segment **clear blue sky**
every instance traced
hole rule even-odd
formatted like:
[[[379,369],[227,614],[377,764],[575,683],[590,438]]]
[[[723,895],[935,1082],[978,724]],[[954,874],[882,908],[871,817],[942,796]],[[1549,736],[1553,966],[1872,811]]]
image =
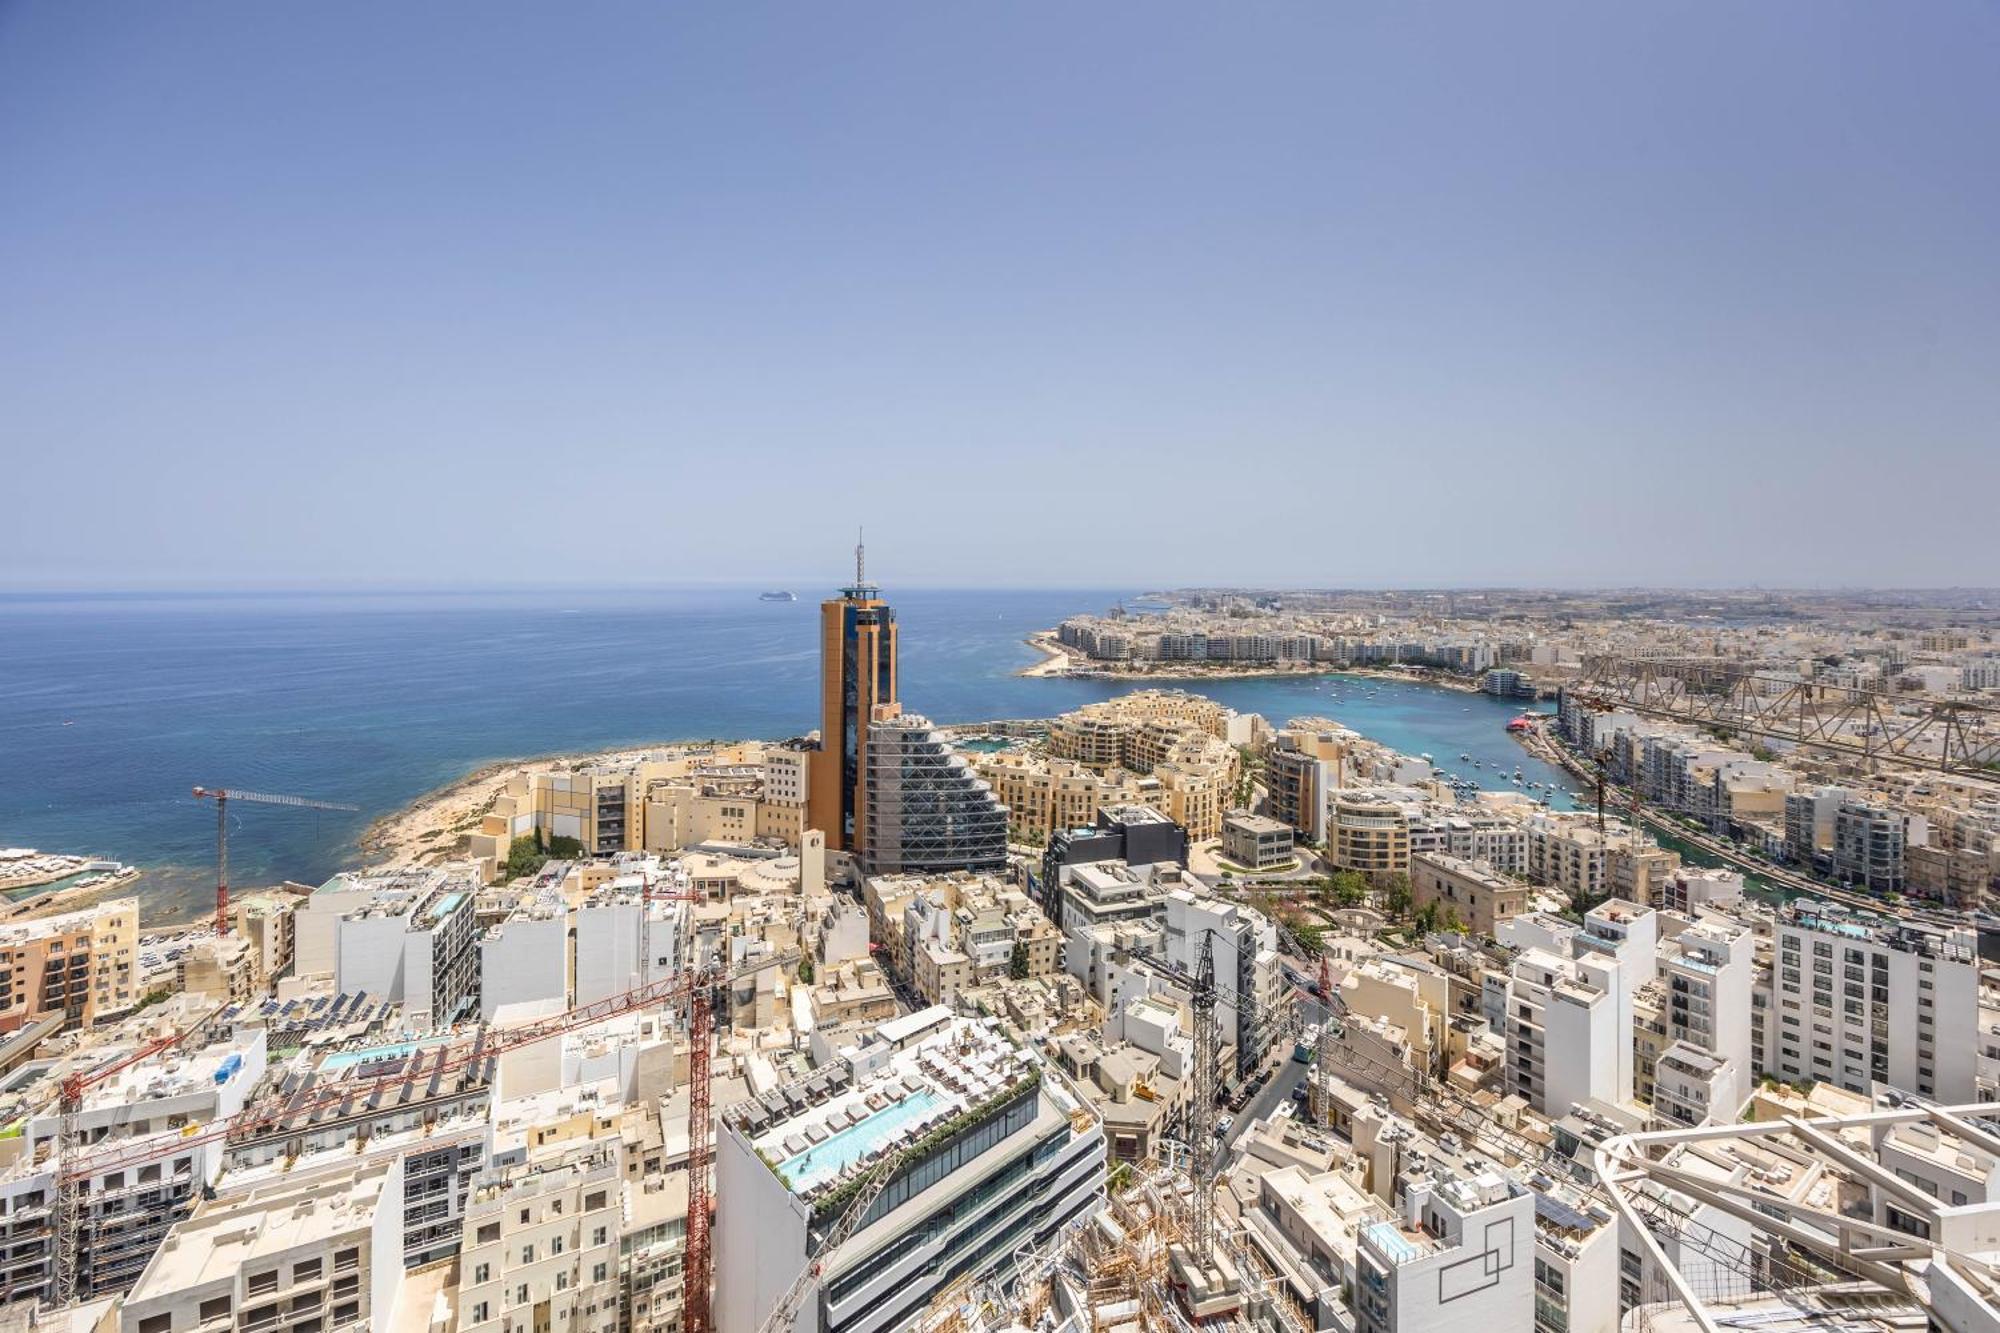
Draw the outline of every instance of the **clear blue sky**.
[[[1927,3],[1100,3],[162,4],[0,1],[0,585],[751,580],[818,589],[844,569],[856,520],[869,525],[872,570],[888,583],[2000,583],[2000,3]]]

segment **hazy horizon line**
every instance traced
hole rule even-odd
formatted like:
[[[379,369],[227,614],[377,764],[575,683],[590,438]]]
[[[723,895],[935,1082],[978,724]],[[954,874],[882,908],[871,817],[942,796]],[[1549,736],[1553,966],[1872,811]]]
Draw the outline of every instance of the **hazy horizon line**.
[[[1133,590],[1130,595],[1218,593],[1334,594],[1384,592],[1434,593],[1795,593],[2000,594],[2000,587],[1979,584],[1648,581],[1600,582],[1518,581],[1452,583],[1427,581],[1326,584],[1241,582],[1144,584],[1108,581],[976,582],[891,578],[870,580],[884,590],[1053,592]],[[814,579],[722,577],[657,580],[503,580],[499,581],[331,580],[321,582],[87,581],[9,584],[0,581],[0,599],[155,597],[236,595],[264,596],[429,595],[444,593],[572,592],[628,592],[734,589],[793,592],[801,601],[813,598],[799,589],[824,587],[830,597],[838,592],[838,583],[821,583]]]

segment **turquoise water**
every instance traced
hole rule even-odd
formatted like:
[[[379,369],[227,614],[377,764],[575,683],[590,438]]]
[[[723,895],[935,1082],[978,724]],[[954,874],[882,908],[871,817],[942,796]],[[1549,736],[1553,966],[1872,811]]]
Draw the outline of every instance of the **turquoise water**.
[[[324,1058],[319,1067],[323,1072],[334,1072],[359,1064],[403,1057],[449,1041],[450,1037],[436,1037],[335,1053]]]
[[[1421,1248],[1404,1236],[1394,1224],[1379,1221],[1366,1227],[1366,1233],[1374,1244],[1394,1263],[1400,1265],[1416,1258],[1422,1253]]]
[[[907,1128],[946,1100],[941,1095],[924,1088],[879,1111],[857,1124],[830,1135],[825,1141],[779,1164],[779,1170],[794,1191],[803,1192],[838,1174],[845,1167],[905,1135]]]
[[[146,870],[135,886],[150,920],[189,915],[213,898],[214,810],[190,797],[192,784],[235,786],[354,804],[358,815],[254,805],[230,809],[232,880],[245,888],[288,878],[314,884],[355,863],[355,841],[369,822],[493,759],[697,738],[788,737],[816,727],[817,590],[801,587],[799,603],[759,603],[756,588],[590,592],[108,596],[0,594],[0,744],[12,780],[0,786],[0,844],[111,856]],[[1101,611],[1131,591],[898,590],[884,589],[900,615],[904,704],[941,722],[1046,716],[1144,686],[1142,682],[1024,678],[1014,673],[1042,659],[1023,637],[1078,612]],[[1556,772],[1527,758],[1502,729],[1519,704],[1416,685],[1350,678],[1289,676],[1200,682],[1189,687],[1275,721],[1322,713],[1387,744],[1499,787],[1496,765],[1542,779]],[[1479,771],[1456,761],[1462,751],[1486,761]]]

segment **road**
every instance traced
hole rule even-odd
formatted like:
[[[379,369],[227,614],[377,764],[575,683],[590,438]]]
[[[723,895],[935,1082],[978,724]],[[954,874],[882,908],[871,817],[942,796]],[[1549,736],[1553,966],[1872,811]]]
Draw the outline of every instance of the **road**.
[[[1292,1058],[1293,1039],[1282,1038],[1275,1051],[1277,1068],[1270,1081],[1235,1117],[1230,1129],[1218,1147],[1217,1166],[1219,1171],[1241,1136],[1251,1124],[1272,1114],[1305,1083],[1309,1067],[1307,1063]],[[1299,1009],[1300,1029],[1321,1022],[1325,1012],[1321,1003],[1307,991],[1295,987],[1295,1002]]]

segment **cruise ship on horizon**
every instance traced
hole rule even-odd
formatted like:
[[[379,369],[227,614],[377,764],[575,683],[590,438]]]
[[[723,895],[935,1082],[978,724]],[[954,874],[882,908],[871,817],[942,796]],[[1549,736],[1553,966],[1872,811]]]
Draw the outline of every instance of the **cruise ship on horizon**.
[[[796,595],[789,591],[779,591],[767,591],[760,594],[759,600],[766,602],[796,602]]]

